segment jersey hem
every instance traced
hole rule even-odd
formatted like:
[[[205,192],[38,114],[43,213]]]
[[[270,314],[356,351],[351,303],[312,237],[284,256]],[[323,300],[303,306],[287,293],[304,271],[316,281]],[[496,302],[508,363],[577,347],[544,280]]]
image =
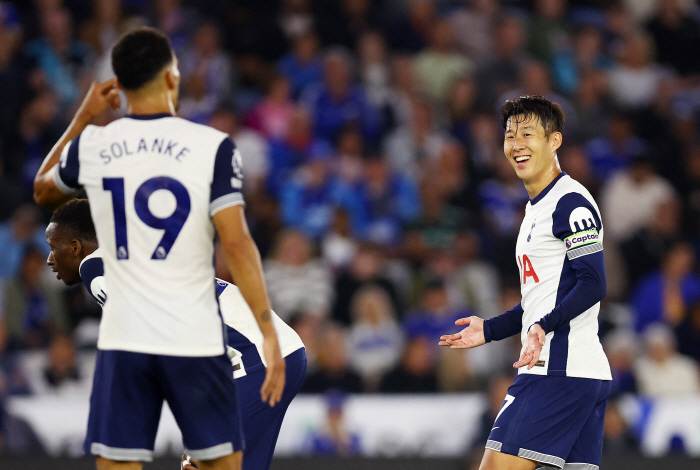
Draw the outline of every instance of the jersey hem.
[[[165,356],[184,357],[215,357],[227,354],[224,346],[213,348],[205,348],[194,350],[168,350],[155,347],[146,347],[142,345],[136,345],[112,344],[98,341],[97,349],[104,351],[122,351]]]

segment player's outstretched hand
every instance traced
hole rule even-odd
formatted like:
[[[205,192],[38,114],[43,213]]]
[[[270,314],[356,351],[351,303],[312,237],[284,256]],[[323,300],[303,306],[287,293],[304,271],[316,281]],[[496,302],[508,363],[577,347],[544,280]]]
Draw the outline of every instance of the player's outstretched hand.
[[[528,370],[535,366],[539,360],[540,354],[545,342],[546,335],[542,327],[538,324],[533,324],[529,329],[526,340],[519,359],[513,366],[515,369],[528,365]]]
[[[285,382],[285,363],[284,359],[281,355],[279,344],[276,336],[268,336],[263,339],[263,350],[267,364],[266,377],[261,389],[261,398],[263,402],[267,402],[271,407],[280,402],[284,390]]]
[[[453,349],[474,348],[479,346],[485,344],[484,327],[484,320],[476,316],[472,316],[467,318],[461,318],[454,323],[458,326],[468,326],[460,332],[450,335],[444,335],[440,337],[439,345],[444,346],[448,346]]]
[[[103,82],[93,82],[90,87],[77,112],[76,117],[87,122],[99,115],[109,107],[115,110],[119,108],[121,104],[116,77]]]

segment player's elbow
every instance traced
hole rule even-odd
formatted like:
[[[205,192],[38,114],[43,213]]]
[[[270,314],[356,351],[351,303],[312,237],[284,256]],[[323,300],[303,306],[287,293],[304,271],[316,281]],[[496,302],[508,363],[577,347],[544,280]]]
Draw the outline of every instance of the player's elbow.
[[[37,205],[49,209],[54,209],[53,205],[54,203],[50,197],[50,193],[46,185],[42,181],[38,179],[34,181],[33,190],[33,198]]]

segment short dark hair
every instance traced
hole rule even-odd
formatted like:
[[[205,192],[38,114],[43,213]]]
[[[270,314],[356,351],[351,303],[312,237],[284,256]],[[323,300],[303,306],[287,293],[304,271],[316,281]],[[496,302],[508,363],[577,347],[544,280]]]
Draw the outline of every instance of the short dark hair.
[[[143,27],[134,30],[121,37],[112,49],[111,58],[112,67],[119,82],[124,89],[132,91],[140,88],[155,78],[173,59],[173,53],[170,40],[165,34],[155,28]]]
[[[550,101],[544,97],[537,95],[524,95],[516,97],[513,101],[507,100],[503,105],[501,109],[501,119],[504,130],[506,129],[508,120],[512,117],[517,116],[523,116],[522,120],[517,122],[522,122],[532,118],[538,118],[545,131],[545,136],[548,137],[553,132],[562,132],[565,119],[564,115],[559,105]]]
[[[97,241],[94,224],[91,215],[89,201],[86,199],[74,199],[64,204],[55,210],[50,220],[50,223],[55,223],[64,230],[69,230],[73,232],[74,236],[89,241]]]

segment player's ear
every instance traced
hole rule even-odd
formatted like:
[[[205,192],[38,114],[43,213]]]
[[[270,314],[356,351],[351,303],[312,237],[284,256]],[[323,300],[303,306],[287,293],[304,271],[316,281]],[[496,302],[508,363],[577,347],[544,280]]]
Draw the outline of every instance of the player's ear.
[[[180,79],[180,74],[177,62],[174,58],[172,63],[168,67],[165,74],[165,78],[168,89],[173,90],[177,89]]]
[[[549,137],[549,138],[553,145],[555,152],[561,147],[562,143],[562,136],[561,132],[552,132]]]
[[[80,240],[78,239],[73,239],[71,242],[71,254],[75,257],[79,256],[81,253],[82,248],[82,244]]]

